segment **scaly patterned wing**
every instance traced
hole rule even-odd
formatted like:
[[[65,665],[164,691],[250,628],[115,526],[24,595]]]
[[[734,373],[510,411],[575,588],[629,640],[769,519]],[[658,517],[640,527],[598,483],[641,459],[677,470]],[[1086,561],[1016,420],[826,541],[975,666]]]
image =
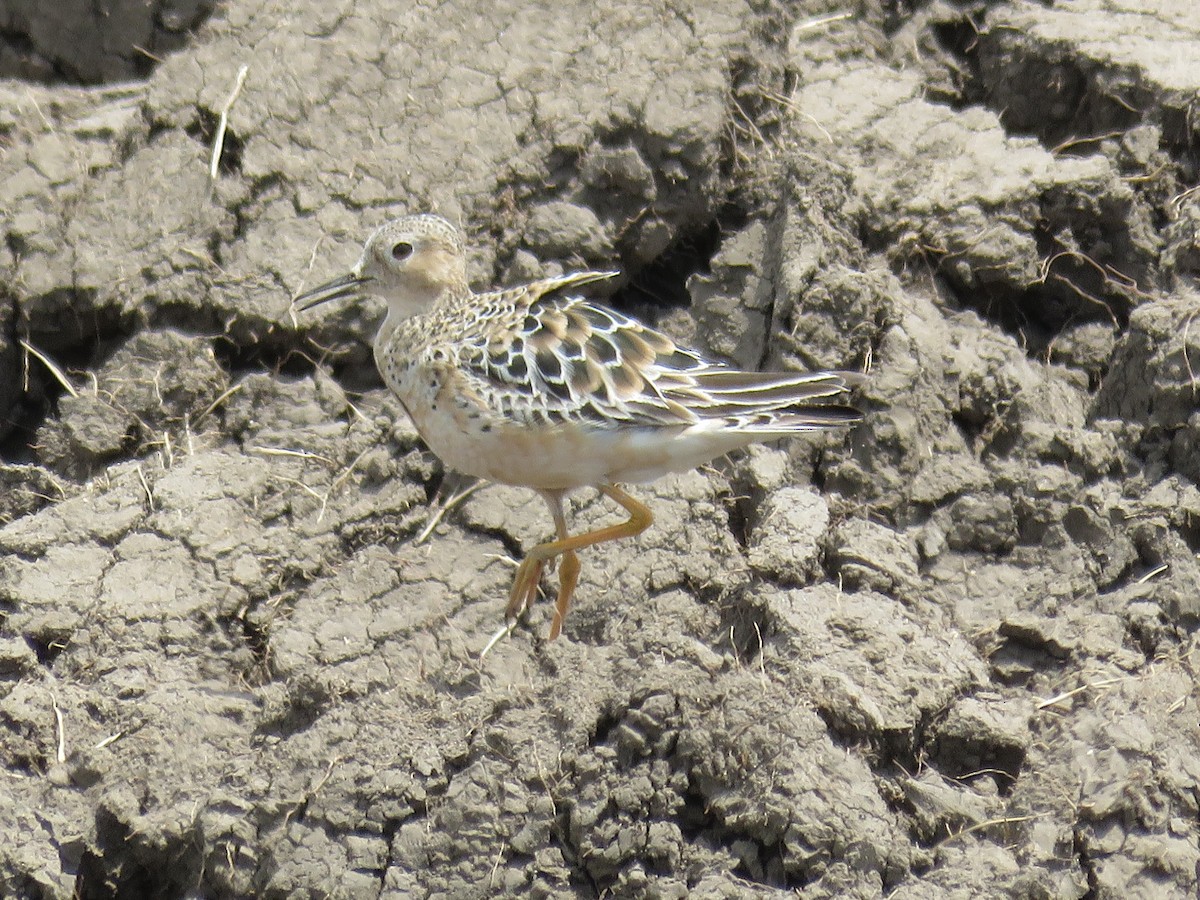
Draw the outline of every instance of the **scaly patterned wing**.
[[[763,373],[738,371],[677,345],[667,336],[627,316],[560,291],[608,276],[612,273],[581,273],[523,287],[525,314],[507,334],[493,332],[470,367],[481,396],[507,416],[537,424],[590,423],[598,426],[685,427],[710,420],[739,431],[783,432],[809,430],[857,421],[858,411],[828,401],[843,396],[862,379],[853,373]]]

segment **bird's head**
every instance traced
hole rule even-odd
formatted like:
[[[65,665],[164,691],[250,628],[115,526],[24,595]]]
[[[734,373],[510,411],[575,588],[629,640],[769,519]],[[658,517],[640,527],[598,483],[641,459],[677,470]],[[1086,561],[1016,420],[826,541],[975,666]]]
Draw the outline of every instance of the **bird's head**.
[[[394,219],[379,227],[368,239],[359,260],[348,273],[293,298],[293,305],[302,311],[329,301],[366,295],[378,296],[386,300],[389,306],[388,320],[398,321],[426,310],[446,293],[468,291],[463,240],[460,231],[447,220],[432,214],[417,214]]]

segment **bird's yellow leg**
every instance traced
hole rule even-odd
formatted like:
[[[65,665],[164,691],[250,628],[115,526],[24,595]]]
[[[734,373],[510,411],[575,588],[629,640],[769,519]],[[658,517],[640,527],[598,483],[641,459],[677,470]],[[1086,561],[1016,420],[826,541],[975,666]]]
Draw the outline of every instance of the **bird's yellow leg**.
[[[559,540],[534,547],[527,558],[542,560],[561,555],[560,589],[548,638],[553,641],[560,634],[580,572],[580,564],[575,551],[592,545],[634,536],[646,530],[653,523],[653,515],[650,509],[616,485],[600,485],[601,492],[624,508],[629,514],[629,519],[621,523],[572,536],[567,536],[565,521],[556,521],[559,531]]]
[[[513,631],[519,617],[535,599],[545,562],[559,556],[563,557],[559,569],[559,592],[548,640],[554,640],[559,636],[579,577],[581,566],[575,551],[592,545],[634,536],[646,530],[653,523],[653,514],[649,508],[616,485],[600,485],[599,490],[630,513],[625,522],[572,536],[568,534],[561,503],[566,492],[541,491],[550,507],[556,526],[557,540],[532,547],[517,569],[506,610],[506,624],[488,643],[483,652],[487,653],[495,644]]]
[[[574,548],[562,552],[559,568],[559,577],[560,585],[554,618],[551,625],[550,640],[555,639],[561,630],[562,623],[568,605],[578,581],[581,565]],[[561,502],[552,505],[557,535],[557,543],[570,540]]]
[[[489,647],[504,633],[511,633],[518,619],[532,604],[536,598],[541,575],[546,562],[552,559],[553,555],[543,555],[540,551],[556,542],[551,542],[533,547],[520,564],[515,574],[505,615],[506,622],[505,629],[495,637]],[[539,492],[546,501],[554,520],[558,542],[569,538],[563,507],[566,492],[562,490],[544,490]],[[565,578],[570,579],[572,587],[577,579],[579,566],[575,553],[564,554],[563,567],[560,573],[560,591]]]
[[[520,615],[526,610],[536,597],[544,560],[528,556],[518,565],[505,614],[505,624],[489,640],[479,655],[483,659],[497,643],[512,634],[516,627]]]

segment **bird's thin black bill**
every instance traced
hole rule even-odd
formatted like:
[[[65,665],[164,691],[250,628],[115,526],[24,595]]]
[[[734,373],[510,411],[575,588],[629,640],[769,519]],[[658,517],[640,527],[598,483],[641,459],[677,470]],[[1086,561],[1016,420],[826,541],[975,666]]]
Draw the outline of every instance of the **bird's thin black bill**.
[[[368,280],[353,273],[347,273],[308,291],[294,298],[292,303],[295,308],[304,311],[326,302],[360,295],[362,286]]]

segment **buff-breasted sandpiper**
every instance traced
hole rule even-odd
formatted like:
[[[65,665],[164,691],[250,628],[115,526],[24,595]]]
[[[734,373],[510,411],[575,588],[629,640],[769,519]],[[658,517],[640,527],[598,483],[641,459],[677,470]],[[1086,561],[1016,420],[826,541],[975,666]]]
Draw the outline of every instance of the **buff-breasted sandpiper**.
[[[758,372],[737,370],[684,347],[642,322],[580,297],[575,289],[616,276],[615,272],[579,272],[479,294],[472,291],[467,279],[463,236],[458,229],[438,215],[422,214],[396,218],[374,231],[352,271],[293,299],[299,309],[346,297],[368,295],[385,299],[389,307],[372,349],[386,386],[396,394],[427,445],[452,470],[497,482],[532,488],[547,501],[558,539],[533,547],[518,566],[507,604],[505,625],[487,646],[509,633],[536,596],[545,563],[560,556],[558,597],[549,634],[551,641],[559,635],[579,576],[579,549],[639,534],[653,522],[651,510],[619,486],[693,468],[730,451],[755,443],[856,423],[862,414],[844,402],[863,376],[847,372]],[[593,486],[628,512],[627,522],[571,536],[562,507],[568,491]]]

